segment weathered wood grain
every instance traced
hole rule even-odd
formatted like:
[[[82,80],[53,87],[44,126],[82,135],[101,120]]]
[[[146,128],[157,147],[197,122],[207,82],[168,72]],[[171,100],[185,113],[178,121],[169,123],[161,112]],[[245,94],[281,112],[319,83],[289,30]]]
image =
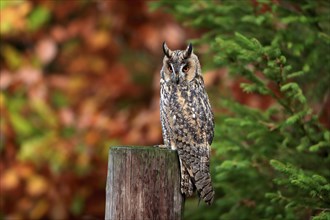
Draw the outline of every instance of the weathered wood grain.
[[[106,190],[106,201],[105,220],[128,220],[132,219],[137,220],[159,219],[170,220],[181,219],[182,215],[183,199],[180,190],[179,164],[176,152],[168,149],[162,149],[155,147],[112,147],[109,152],[108,171]]]

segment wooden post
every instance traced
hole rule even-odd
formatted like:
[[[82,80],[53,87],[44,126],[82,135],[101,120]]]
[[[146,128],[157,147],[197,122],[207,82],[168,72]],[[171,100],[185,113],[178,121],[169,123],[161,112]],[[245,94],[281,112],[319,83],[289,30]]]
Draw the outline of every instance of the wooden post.
[[[168,149],[163,149],[156,147],[112,147],[109,152],[108,171],[106,191],[106,197],[105,220],[127,220],[170,219],[181,219],[183,206],[183,198],[180,192],[180,177],[178,157],[176,152]]]

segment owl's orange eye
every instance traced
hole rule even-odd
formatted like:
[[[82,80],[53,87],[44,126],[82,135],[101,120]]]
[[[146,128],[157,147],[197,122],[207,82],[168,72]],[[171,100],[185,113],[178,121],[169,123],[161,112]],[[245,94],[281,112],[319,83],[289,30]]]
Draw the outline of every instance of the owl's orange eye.
[[[183,70],[183,72],[187,73],[189,69],[189,66],[187,65],[185,65],[182,70]]]
[[[168,71],[172,73],[172,69],[171,66],[168,66]]]

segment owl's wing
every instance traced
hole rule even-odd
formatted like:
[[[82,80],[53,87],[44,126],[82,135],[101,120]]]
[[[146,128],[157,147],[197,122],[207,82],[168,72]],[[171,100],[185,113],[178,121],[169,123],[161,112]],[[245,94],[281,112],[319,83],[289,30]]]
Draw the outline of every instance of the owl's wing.
[[[214,136],[214,125],[215,127],[214,121],[214,117],[209,100],[209,99],[206,93],[204,94],[206,97],[205,96],[207,112],[207,122],[206,124],[208,133],[207,134],[207,140],[210,146],[212,144]]]
[[[195,140],[201,143],[206,143],[206,142],[210,145],[212,144],[214,136],[214,116],[212,110],[207,93],[206,92],[203,85],[199,85],[195,90],[192,90],[189,98],[189,102],[185,107],[185,112],[191,113],[192,118],[197,126],[196,130],[199,134],[199,139],[201,140]]]
[[[212,203],[214,195],[209,168],[210,166],[210,143],[212,143],[214,132],[214,121],[213,116],[207,95],[203,87],[200,87],[187,92],[187,94],[182,94],[183,97],[187,96],[188,102],[182,105],[178,104],[179,110],[172,113],[176,117],[176,122],[173,127],[175,142],[180,159],[190,175],[192,181],[196,187],[200,197],[202,199],[208,204]]]

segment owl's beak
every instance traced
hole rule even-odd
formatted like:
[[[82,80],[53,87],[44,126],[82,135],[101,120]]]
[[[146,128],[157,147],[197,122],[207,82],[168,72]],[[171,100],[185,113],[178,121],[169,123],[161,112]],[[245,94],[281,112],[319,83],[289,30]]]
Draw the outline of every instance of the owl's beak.
[[[173,72],[171,76],[171,81],[174,83],[179,84],[179,75]]]

